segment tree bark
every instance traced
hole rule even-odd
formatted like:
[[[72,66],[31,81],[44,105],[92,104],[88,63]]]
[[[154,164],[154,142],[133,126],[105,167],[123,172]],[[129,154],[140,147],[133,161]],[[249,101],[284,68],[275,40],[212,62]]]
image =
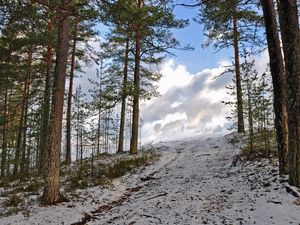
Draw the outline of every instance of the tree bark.
[[[42,120],[41,133],[40,142],[39,147],[40,145],[39,164],[38,166],[39,170],[39,174],[44,175],[45,173],[47,157],[48,151],[47,153],[48,143],[48,134],[49,128],[50,110],[50,106],[51,92],[50,88],[51,80],[52,62],[53,56],[53,49],[51,45],[48,45],[47,48],[46,65],[47,65],[45,81],[45,86],[43,99],[42,114]],[[52,18],[48,23],[48,29],[51,33],[54,29],[53,23],[53,19]]]
[[[47,175],[46,184],[43,195],[44,202],[47,204],[54,204],[62,200],[62,197],[59,191],[59,180],[60,158],[61,143],[62,127],[63,111],[64,99],[65,88],[66,74],[68,55],[69,43],[69,13],[63,10],[60,14],[58,29],[56,60],[54,77],[53,108],[53,113],[52,111],[53,119],[50,131],[50,137],[48,167],[48,171]],[[69,2],[66,0],[62,0],[61,3],[64,7]]]
[[[119,134],[118,146],[117,153],[122,153],[124,149],[124,138],[126,111],[126,105],[127,91],[128,73],[128,63],[129,45],[129,38],[127,38],[126,41],[125,52],[124,65],[124,69],[123,76],[124,74],[123,81],[122,102],[121,109],[120,125]]]
[[[7,113],[8,97],[8,89],[7,84],[5,88],[4,101],[4,107],[3,114],[4,122],[3,120],[2,138],[2,151],[1,158],[1,177],[3,177],[5,176],[5,172],[7,161],[7,115],[8,117]],[[7,76],[6,79],[7,81]]]
[[[25,118],[26,112],[26,106],[28,101],[29,89],[30,81],[32,66],[32,56],[33,52],[31,46],[28,53],[28,63],[27,61],[28,70],[26,74],[26,77],[23,86],[22,100],[21,107],[21,111],[18,129],[17,141],[16,148],[13,173],[15,175],[19,172],[19,168],[20,164],[24,165],[23,162],[21,163],[22,159],[23,161],[23,157],[22,157],[20,161],[20,156],[23,156],[24,145],[23,147],[22,144],[22,137],[24,140],[24,129],[27,129],[24,124],[24,121],[28,120]]]
[[[29,96],[30,88],[32,73],[32,64],[33,50],[31,46],[30,48],[28,58],[28,72],[26,84],[26,94],[24,110],[24,121],[22,129],[23,137],[22,149],[22,158],[20,164],[20,170],[23,174],[25,168],[24,167],[26,163],[26,150],[27,134],[28,112]]]
[[[288,174],[288,118],[286,104],[286,79],[285,75],[283,59],[281,49],[280,41],[277,29],[277,24],[276,17],[273,0],[261,0],[261,4],[263,9],[264,19],[265,26],[268,45],[268,49],[270,60],[270,68],[272,77],[274,97],[275,124],[276,130],[277,142],[279,161],[279,168],[280,174]]]
[[[99,100],[98,115],[97,138],[97,148],[96,155],[99,156],[100,152],[100,146],[101,130],[101,98],[102,86],[102,82],[103,66],[103,61],[102,57],[100,63],[100,67],[99,84],[99,98],[100,98]]]
[[[76,49],[77,43],[77,36],[78,24],[78,20],[79,19],[75,18],[74,29],[73,43],[72,45],[71,62],[70,73],[69,84],[68,97],[67,106],[66,125],[66,163],[67,165],[71,164],[71,121],[72,107],[73,89],[73,85],[75,66]]]
[[[281,31],[283,43],[284,50],[285,66],[287,82],[287,93],[288,129],[288,138],[289,142],[288,146],[289,154],[289,184],[300,187],[300,45],[299,24],[298,17],[297,0],[279,0],[279,8]]]
[[[251,78],[247,77],[247,92],[248,114],[248,122],[249,130],[250,146],[250,150],[253,151],[253,138],[254,134],[253,125],[253,118],[252,101],[251,88],[250,79]]]
[[[233,30],[234,40],[233,44],[234,50],[235,66],[236,80],[237,102],[238,123],[238,131],[239,133],[243,133],[245,132],[244,127],[243,108],[243,97],[241,83],[240,61],[239,54],[239,42],[238,23],[238,19],[236,9],[236,2],[232,5],[234,5],[233,10]]]
[[[137,25],[135,37],[135,58],[134,79],[134,86],[133,103],[132,124],[131,138],[130,145],[130,154],[137,154],[138,148],[138,135],[139,115],[139,104],[140,84],[140,72],[141,52],[141,37],[139,25]],[[141,9],[141,2],[142,1],[138,0],[137,7]]]

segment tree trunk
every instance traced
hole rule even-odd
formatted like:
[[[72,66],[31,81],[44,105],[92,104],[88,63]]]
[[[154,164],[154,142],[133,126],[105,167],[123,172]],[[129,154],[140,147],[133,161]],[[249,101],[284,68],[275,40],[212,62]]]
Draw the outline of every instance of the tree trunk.
[[[80,137],[80,163],[82,166],[83,156],[83,128],[82,126],[81,126],[80,130],[81,128]]]
[[[285,63],[287,89],[288,129],[288,138],[289,142],[288,146],[289,154],[289,183],[296,186],[300,187],[300,51],[299,26],[297,4],[297,0],[279,0],[279,11],[281,22],[280,21],[282,38],[283,42]]]
[[[249,133],[250,143],[250,147],[251,153],[253,150],[253,138],[254,134],[253,125],[253,116],[252,103],[251,86],[250,81],[248,76],[247,79],[247,92],[248,114],[248,119]]]
[[[79,108],[79,104],[78,102],[77,112],[77,116],[76,120],[77,118],[76,133],[77,131],[76,138],[76,144],[77,142],[76,149],[76,160],[79,160],[79,139],[80,135],[79,133],[80,123],[79,119],[80,121],[79,113],[80,109]],[[76,93],[75,95],[77,100],[79,100],[79,97],[78,90],[76,87]]]
[[[131,136],[130,147],[130,154],[137,154],[138,148],[138,138],[139,118],[139,105],[140,85],[140,74],[141,54],[141,40],[140,25],[136,24],[135,37],[135,58],[134,79],[134,84],[133,105],[132,126]],[[137,0],[137,7],[139,10],[142,6],[142,2],[141,0]]]
[[[66,125],[66,163],[67,165],[71,164],[71,123],[72,105],[73,89],[73,85],[75,66],[76,49],[77,43],[77,36],[78,24],[78,20],[79,19],[75,18],[74,29],[74,35],[73,39],[71,60],[70,75],[69,82],[68,99],[67,106]]]
[[[243,100],[241,82],[240,62],[239,55],[239,42],[238,37],[239,39],[238,26],[238,19],[236,9],[236,3],[234,4],[233,15],[233,24],[234,40],[233,44],[234,50],[235,66],[236,80],[237,101],[238,124],[238,131],[239,133],[243,133],[244,131],[244,127],[243,108]]]
[[[3,116],[4,122],[3,120],[2,138],[2,152],[1,157],[2,155],[1,162],[1,177],[3,177],[5,176],[5,172],[7,161],[7,122],[8,124],[7,118],[7,114],[8,96],[8,89],[7,84],[5,87],[4,102]],[[6,79],[7,81],[7,76]]]
[[[31,46],[30,48],[28,58],[28,73],[27,77],[25,94],[24,111],[24,119],[22,127],[22,133],[23,139],[21,151],[22,152],[22,156],[20,164],[20,170],[23,174],[25,168],[24,167],[25,163],[26,165],[25,159],[26,161],[26,142],[27,134],[28,110],[28,106],[29,102],[28,101],[30,88],[32,72],[32,62],[33,50]]]
[[[100,63],[100,67],[99,84],[99,93],[100,99],[99,99],[98,116],[98,122],[97,126],[98,124],[97,131],[97,151],[96,153],[98,157],[100,153],[100,146],[101,130],[101,100],[102,84],[103,67],[103,61],[102,57]]]
[[[45,81],[45,86],[43,99],[42,114],[42,119],[41,134],[39,148],[40,146],[39,160],[39,164],[38,166],[39,170],[39,174],[40,174],[44,175],[45,173],[47,157],[48,152],[47,151],[49,142],[48,139],[50,112],[50,104],[51,92],[50,88],[51,80],[52,62],[53,56],[53,50],[52,46],[48,45],[47,48],[46,65],[47,65]],[[51,33],[52,32],[54,28],[53,24],[53,20],[48,21],[48,29]]]
[[[25,172],[26,158],[26,150],[27,134],[28,116],[28,99],[30,82],[27,86],[27,95],[25,105],[24,119],[23,128],[23,133],[22,152],[22,156],[20,164],[20,171],[23,175],[24,170]]]
[[[262,7],[263,9],[265,26],[268,45],[268,49],[270,60],[270,68],[272,77],[274,96],[275,125],[276,129],[277,141],[278,152],[279,160],[279,168],[280,174],[288,174],[288,119],[286,105],[286,79],[285,75],[283,59],[281,50],[280,41],[277,29],[277,24],[276,17],[273,0],[261,0]]]
[[[62,197],[59,191],[59,178],[60,160],[61,138],[62,125],[63,113],[64,97],[65,89],[66,73],[68,56],[69,42],[69,14],[66,12],[61,12],[60,15],[58,29],[57,47],[56,58],[55,71],[54,75],[53,110],[52,114],[53,116],[53,121],[51,121],[49,152],[48,166],[48,170],[46,184],[43,195],[44,201],[47,204],[54,204],[62,200]],[[66,0],[62,0],[62,5],[66,5],[68,1]]]
[[[128,73],[128,63],[129,45],[129,38],[127,38],[126,41],[125,53],[124,64],[124,69],[123,76],[124,74],[123,81],[123,88],[122,97],[121,114],[120,123],[119,136],[117,153],[121,153],[123,152],[124,144],[124,133],[125,127],[126,109],[126,105],[127,91]]]
[[[29,90],[30,81],[32,66],[32,57],[33,51],[32,53],[32,48],[30,47],[28,55],[28,70],[26,74],[26,77],[23,86],[22,100],[21,107],[21,111],[18,129],[17,141],[16,148],[13,173],[15,176],[19,171],[19,167],[21,163],[20,157],[23,152],[21,151],[25,148],[22,145],[22,137],[24,140],[23,132],[24,134],[23,130],[26,129],[24,122],[26,111],[26,105],[28,100]],[[24,165],[23,163],[22,161],[22,165]]]

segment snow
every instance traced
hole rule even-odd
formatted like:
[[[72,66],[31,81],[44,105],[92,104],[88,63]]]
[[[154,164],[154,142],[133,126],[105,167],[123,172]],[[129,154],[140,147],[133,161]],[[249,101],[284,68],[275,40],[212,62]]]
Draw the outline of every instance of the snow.
[[[300,200],[285,190],[287,185],[286,178],[278,177],[277,162],[271,159],[254,162],[237,163],[237,166],[232,166],[233,157],[240,151],[241,142],[230,145],[229,141],[235,135],[228,135],[223,137],[205,138],[193,138],[169,142],[161,142],[154,145],[145,146],[145,148],[156,148],[161,154],[160,159],[146,168],[140,169],[136,172],[114,180],[112,185],[78,190],[71,201],[54,206],[42,207],[35,205],[31,207],[29,216],[19,214],[0,219],[0,224],[69,224],[83,222],[80,224],[127,224],[181,224],[185,225],[202,224],[248,225],[252,224],[265,225],[273,224],[282,225],[291,224],[300,225]],[[292,189],[297,192],[296,188]]]

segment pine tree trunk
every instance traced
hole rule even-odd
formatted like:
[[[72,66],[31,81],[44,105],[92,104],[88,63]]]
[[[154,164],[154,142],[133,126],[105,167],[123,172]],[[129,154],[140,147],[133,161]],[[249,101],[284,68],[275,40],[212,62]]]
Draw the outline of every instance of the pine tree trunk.
[[[101,132],[100,134],[101,130],[101,109],[99,106],[98,113],[98,117],[97,132],[97,146],[96,155],[99,156],[100,152],[100,144]]]
[[[287,93],[288,129],[288,138],[289,142],[288,146],[289,154],[289,183],[296,186],[300,187],[300,43],[299,26],[297,4],[297,0],[279,0],[279,8],[281,31],[283,43],[284,50],[285,66],[287,82]]]
[[[253,151],[253,138],[254,134],[253,125],[253,115],[252,104],[251,87],[250,82],[248,77],[247,82],[247,89],[248,111],[248,122],[249,130],[250,146],[250,150]]]
[[[124,148],[124,137],[125,125],[126,107],[127,90],[128,74],[128,63],[129,45],[129,38],[127,38],[126,41],[125,53],[124,64],[124,69],[123,76],[124,74],[123,81],[123,88],[122,97],[121,114],[120,123],[119,136],[117,153],[122,153]]]
[[[50,91],[51,79],[52,64],[53,54],[53,48],[49,45],[48,44],[47,49],[46,63],[47,69],[46,68],[45,86],[43,99],[42,114],[42,122],[40,140],[39,149],[39,166],[38,164],[39,174],[40,174],[44,175],[45,173],[47,157],[48,152],[47,151],[49,142],[48,138],[50,113],[50,109],[51,89]],[[53,24],[53,20],[48,21],[48,29],[51,33],[52,32],[54,28]]]
[[[4,102],[3,116],[4,122],[3,120],[2,138],[2,143],[1,166],[1,177],[3,177],[5,176],[5,172],[7,161],[7,122],[8,124],[7,117],[8,116],[7,114],[8,96],[8,91],[7,84],[5,87]],[[7,81],[7,76],[6,79]]]
[[[102,86],[102,82],[103,66],[103,61],[102,57],[100,63],[100,67],[99,84],[99,96],[100,94],[98,113],[98,122],[97,126],[98,124],[97,131],[97,151],[96,153],[98,157],[100,153],[100,146],[101,130],[101,100]]]
[[[17,134],[16,150],[15,151],[14,166],[13,173],[15,176],[18,172],[19,171],[20,159],[22,139],[23,122],[24,118],[25,107],[26,89],[26,84],[27,80],[25,80],[23,86],[23,90],[21,108],[21,112],[20,117]]]
[[[260,0],[263,8],[264,18],[268,45],[268,49],[270,60],[270,68],[272,77],[274,96],[275,125],[277,138],[279,162],[279,168],[280,174],[288,174],[288,119],[286,105],[286,80],[282,55],[279,36],[278,34],[276,17],[273,0]]]
[[[25,94],[24,111],[24,122],[22,126],[22,132],[23,140],[21,150],[22,154],[22,158],[20,162],[20,171],[23,173],[25,169],[24,166],[26,164],[25,159],[26,161],[26,149],[27,135],[28,109],[28,104],[29,104],[28,100],[30,88],[32,72],[32,64],[33,50],[31,46],[30,48],[28,58],[28,72],[25,90]]]
[[[6,137],[10,136],[9,135],[10,128],[14,127],[14,118],[13,120],[14,115],[10,114],[9,111],[9,103],[12,102],[13,89],[14,88],[10,87],[8,97],[8,102],[6,110],[7,116],[6,125],[5,130],[6,128]],[[6,161],[7,161],[6,166],[7,166],[6,171],[6,176],[9,176],[10,174],[11,167],[10,163],[9,163],[11,159],[11,155],[12,155],[9,150],[13,148],[13,143],[15,139],[15,138],[14,134],[12,140],[6,140],[6,153],[5,153],[7,158]]]
[[[134,72],[134,90],[133,103],[132,118],[132,122],[130,148],[130,154],[135,154],[137,153],[138,143],[138,133],[139,113],[139,84],[140,76],[139,78],[140,69],[140,65],[139,48],[140,48],[139,44],[140,40],[137,39],[136,48],[138,48],[136,51],[135,69]]]
[[[243,99],[241,83],[240,61],[239,56],[239,42],[238,37],[239,39],[238,28],[238,19],[236,9],[236,3],[234,4],[233,15],[233,24],[234,40],[233,44],[234,50],[235,66],[236,80],[237,102],[238,123],[238,131],[239,133],[243,133],[245,131],[244,128],[243,107]]]
[[[80,164],[82,164],[83,158],[83,129],[81,125],[80,139]]]
[[[54,204],[62,200],[62,197],[59,191],[59,177],[60,161],[61,139],[62,125],[63,113],[64,97],[65,89],[66,73],[68,56],[69,42],[69,14],[66,12],[61,12],[59,20],[58,31],[57,48],[55,70],[54,76],[53,109],[52,116],[53,114],[53,121],[51,121],[49,152],[48,169],[46,184],[43,195],[44,201],[47,204]],[[68,0],[62,0],[62,5],[67,5]]]
[[[17,140],[16,148],[14,165],[13,174],[15,175],[19,172],[19,168],[20,164],[24,165],[22,161],[24,157],[22,157],[20,161],[20,157],[24,155],[23,154],[22,150],[24,149],[24,146],[22,146],[22,137],[23,139],[27,138],[23,135],[24,133],[24,129],[28,129],[25,126],[24,122],[28,119],[24,117],[27,116],[26,109],[27,111],[26,106],[28,101],[29,89],[30,81],[32,66],[32,57],[33,51],[32,53],[32,48],[30,47],[28,55],[28,69],[25,80],[23,86],[22,100],[21,107],[20,121],[19,122]]]
[[[23,174],[25,172],[26,160],[26,149],[27,135],[28,117],[28,98],[26,98],[25,107],[24,118],[23,131],[22,153],[22,157],[20,163],[20,172]],[[28,92],[29,94],[29,85],[28,87]],[[28,96],[28,94],[26,95]]]
[[[79,19],[75,18],[74,30],[74,34],[72,47],[71,60],[70,75],[69,82],[68,99],[67,106],[66,125],[66,163],[67,165],[71,164],[71,117],[72,107],[73,89],[73,85],[75,66],[75,60],[76,54],[77,40],[78,20]]]
[[[76,144],[77,142],[76,149],[76,160],[79,160],[79,140],[80,136],[79,131],[80,126],[79,123],[80,123],[79,118],[80,120],[79,115],[79,105],[78,103],[77,114],[77,128],[76,133],[77,131],[76,138]],[[76,94],[75,94],[77,101],[79,98],[78,89],[76,89]]]
[[[138,138],[139,118],[139,105],[140,85],[140,74],[141,54],[141,40],[140,25],[136,25],[135,36],[135,57],[134,78],[134,87],[133,102],[132,123],[131,137],[130,146],[130,154],[137,154],[138,148]],[[137,9],[140,9],[142,6],[142,2],[141,0],[137,0]]]

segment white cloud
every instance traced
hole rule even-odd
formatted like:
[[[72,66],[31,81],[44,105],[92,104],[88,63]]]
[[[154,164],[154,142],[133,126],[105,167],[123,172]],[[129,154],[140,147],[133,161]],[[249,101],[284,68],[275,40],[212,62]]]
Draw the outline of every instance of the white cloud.
[[[228,65],[227,61],[220,62],[218,67],[209,69],[205,69],[198,73],[192,74],[188,71],[184,65],[175,65],[174,61],[171,60],[162,65],[161,71],[164,75],[160,84],[159,89],[161,92],[161,96],[141,105],[141,113],[145,123],[142,129],[143,142],[164,140],[167,139],[173,139],[187,137],[197,135],[205,135],[209,133],[216,133],[226,131],[227,122],[225,117],[229,114],[229,109],[220,102],[227,97],[226,92],[225,85],[231,82],[232,74],[225,74],[216,80],[215,77],[221,74],[224,70],[224,66]]]
[[[226,118],[230,113],[230,108],[221,102],[230,98],[235,98],[228,95],[225,86],[232,83],[233,73],[225,73],[221,76],[218,76],[223,73],[226,67],[230,65],[230,61],[220,61],[218,67],[205,69],[195,74],[190,73],[187,69],[185,65],[176,64],[172,59],[162,65],[161,70],[163,77],[159,85],[160,97],[155,98],[148,102],[144,102],[141,106],[141,115],[145,122],[142,131],[143,143],[151,141],[158,141],[162,140],[184,138],[197,135],[204,136],[219,133],[225,133],[230,125]],[[263,73],[269,60],[267,51],[256,57],[255,69],[260,73]]]
[[[172,60],[169,60],[163,64],[161,69],[160,72],[162,75],[162,77],[159,83],[158,91],[163,95],[164,94],[169,90],[173,88],[182,87],[188,84],[192,80],[193,76],[193,75],[189,73],[184,65],[175,65],[174,59],[170,59]]]

